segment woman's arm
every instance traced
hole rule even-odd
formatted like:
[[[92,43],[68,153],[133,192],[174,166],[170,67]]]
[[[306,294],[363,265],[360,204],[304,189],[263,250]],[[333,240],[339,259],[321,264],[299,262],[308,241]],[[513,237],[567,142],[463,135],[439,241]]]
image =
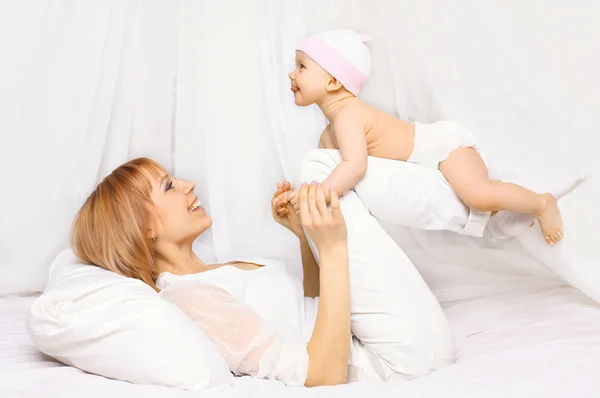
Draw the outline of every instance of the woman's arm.
[[[308,240],[305,235],[299,236],[303,271],[303,278],[304,296],[314,298],[320,295],[320,288],[319,267],[316,261],[308,242]]]
[[[300,218],[298,213],[291,204],[287,203],[286,198],[279,196],[292,189],[290,182],[285,181],[277,184],[277,190],[272,198],[271,207],[274,220],[289,230],[297,236],[300,242],[300,246],[303,270],[303,280],[304,296],[313,298],[319,296],[319,268],[309,245],[307,238],[300,222]]]
[[[288,203],[279,203],[278,195],[291,189],[290,183],[278,184],[278,190],[273,197],[272,204],[273,217],[278,222],[293,232],[300,240],[303,267],[305,296],[311,297],[320,296],[316,322],[308,347],[308,375],[305,385],[310,386],[344,384],[347,380],[348,358],[350,347],[350,301],[348,267],[348,258],[345,223],[339,205],[339,198],[335,192],[331,192],[331,212],[327,208],[325,195],[322,186],[311,185],[310,190],[305,183],[299,191],[299,216]],[[318,266],[309,245],[305,230],[319,250],[321,264]]]
[[[320,280],[320,297],[315,325],[308,347],[309,362],[306,386],[334,385],[346,383],[351,334],[350,329],[350,300],[347,244],[345,223],[340,210],[339,200],[336,192],[331,192],[331,211],[327,208],[323,187],[313,183],[309,189],[305,183],[299,192],[299,206],[302,225],[315,244],[320,256],[319,276]]]
[[[350,330],[350,307],[347,246],[320,252],[321,260],[321,291],[316,321],[312,336],[308,344],[309,364],[306,386],[310,386],[343,384],[347,382],[348,361],[351,335]]]

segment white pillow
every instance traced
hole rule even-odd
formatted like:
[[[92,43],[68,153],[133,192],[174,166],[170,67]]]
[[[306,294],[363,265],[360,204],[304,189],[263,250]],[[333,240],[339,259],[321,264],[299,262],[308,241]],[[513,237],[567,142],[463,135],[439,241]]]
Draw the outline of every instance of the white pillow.
[[[40,351],[64,363],[94,374],[138,384],[148,384],[161,385],[185,390],[216,389],[230,386],[234,380],[228,365],[205,335],[175,306],[161,297],[151,288],[141,281],[125,277],[98,267],[82,264],[70,249],[58,255],[51,267],[49,281],[44,292],[33,304],[27,326],[33,341]]]
[[[375,218],[393,224],[425,230],[447,230],[459,233],[467,229],[467,224],[470,223],[469,231],[483,231],[485,227],[492,228],[495,236],[503,238],[508,236],[499,228],[498,221],[509,223],[514,236],[527,229],[534,217],[514,213],[496,215],[488,224],[489,212],[472,212],[460,199],[439,170],[411,163],[373,157],[369,156],[367,173],[354,189],[361,200]],[[568,194],[586,179],[580,172],[564,172],[560,175],[554,173],[544,176],[530,173],[526,176],[518,178],[505,171],[501,173],[490,169],[490,177],[521,184],[536,191],[551,192],[560,198]],[[318,162],[326,164],[332,169],[342,161],[339,150],[318,149],[308,152],[304,159],[305,163]],[[499,226],[506,229],[506,225]]]

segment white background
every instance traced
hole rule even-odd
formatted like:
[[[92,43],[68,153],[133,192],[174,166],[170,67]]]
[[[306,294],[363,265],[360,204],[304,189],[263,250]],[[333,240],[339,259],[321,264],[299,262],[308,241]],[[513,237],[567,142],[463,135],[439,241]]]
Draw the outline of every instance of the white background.
[[[303,152],[315,145],[325,120],[315,108],[300,109],[294,106],[286,73],[293,67],[294,45],[307,34],[334,27],[351,27],[372,33],[373,75],[361,98],[410,121],[454,120],[473,129],[502,165],[516,170],[534,168],[549,173],[566,168],[582,168],[594,174],[600,172],[599,148],[600,72],[600,3],[592,0],[561,1],[401,0],[333,0],[157,1],[123,0],[85,1],[0,0],[0,294],[42,291],[52,258],[68,244],[67,234],[74,214],[98,181],[122,162],[137,156],[149,156],[161,162],[178,177],[196,181],[198,195],[214,219],[214,227],[198,241],[198,254],[207,261],[258,254],[289,260],[290,267],[296,267],[300,256],[293,238],[270,219],[269,199],[278,180],[293,178]],[[598,259],[599,185],[596,176],[563,204],[568,234],[564,243],[581,257]]]

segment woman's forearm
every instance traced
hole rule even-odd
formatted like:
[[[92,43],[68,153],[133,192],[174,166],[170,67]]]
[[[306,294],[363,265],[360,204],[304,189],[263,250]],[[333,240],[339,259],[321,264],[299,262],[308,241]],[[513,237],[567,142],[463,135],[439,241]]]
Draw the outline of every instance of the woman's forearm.
[[[308,243],[307,237],[303,235],[300,237],[300,246],[303,270],[303,278],[304,296],[314,298],[320,295],[319,267]]]
[[[312,336],[308,344],[309,364],[307,386],[344,384],[347,380],[348,358],[349,354],[351,333],[350,328],[350,296],[347,246],[345,245],[320,252],[320,297],[315,325]]]

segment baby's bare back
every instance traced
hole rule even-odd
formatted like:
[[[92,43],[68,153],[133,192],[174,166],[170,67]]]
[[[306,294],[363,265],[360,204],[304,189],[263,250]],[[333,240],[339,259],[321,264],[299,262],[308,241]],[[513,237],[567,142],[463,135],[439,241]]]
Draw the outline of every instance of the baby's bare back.
[[[414,142],[414,125],[404,121],[376,108],[370,106],[360,101],[357,101],[345,109],[351,108],[353,114],[357,114],[361,116],[367,141],[367,150],[369,156],[405,161],[409,158],[413,150]],[[319,144],[319,148],[335,149],[339,149],[335,136],[335,120],[324,131]]]

